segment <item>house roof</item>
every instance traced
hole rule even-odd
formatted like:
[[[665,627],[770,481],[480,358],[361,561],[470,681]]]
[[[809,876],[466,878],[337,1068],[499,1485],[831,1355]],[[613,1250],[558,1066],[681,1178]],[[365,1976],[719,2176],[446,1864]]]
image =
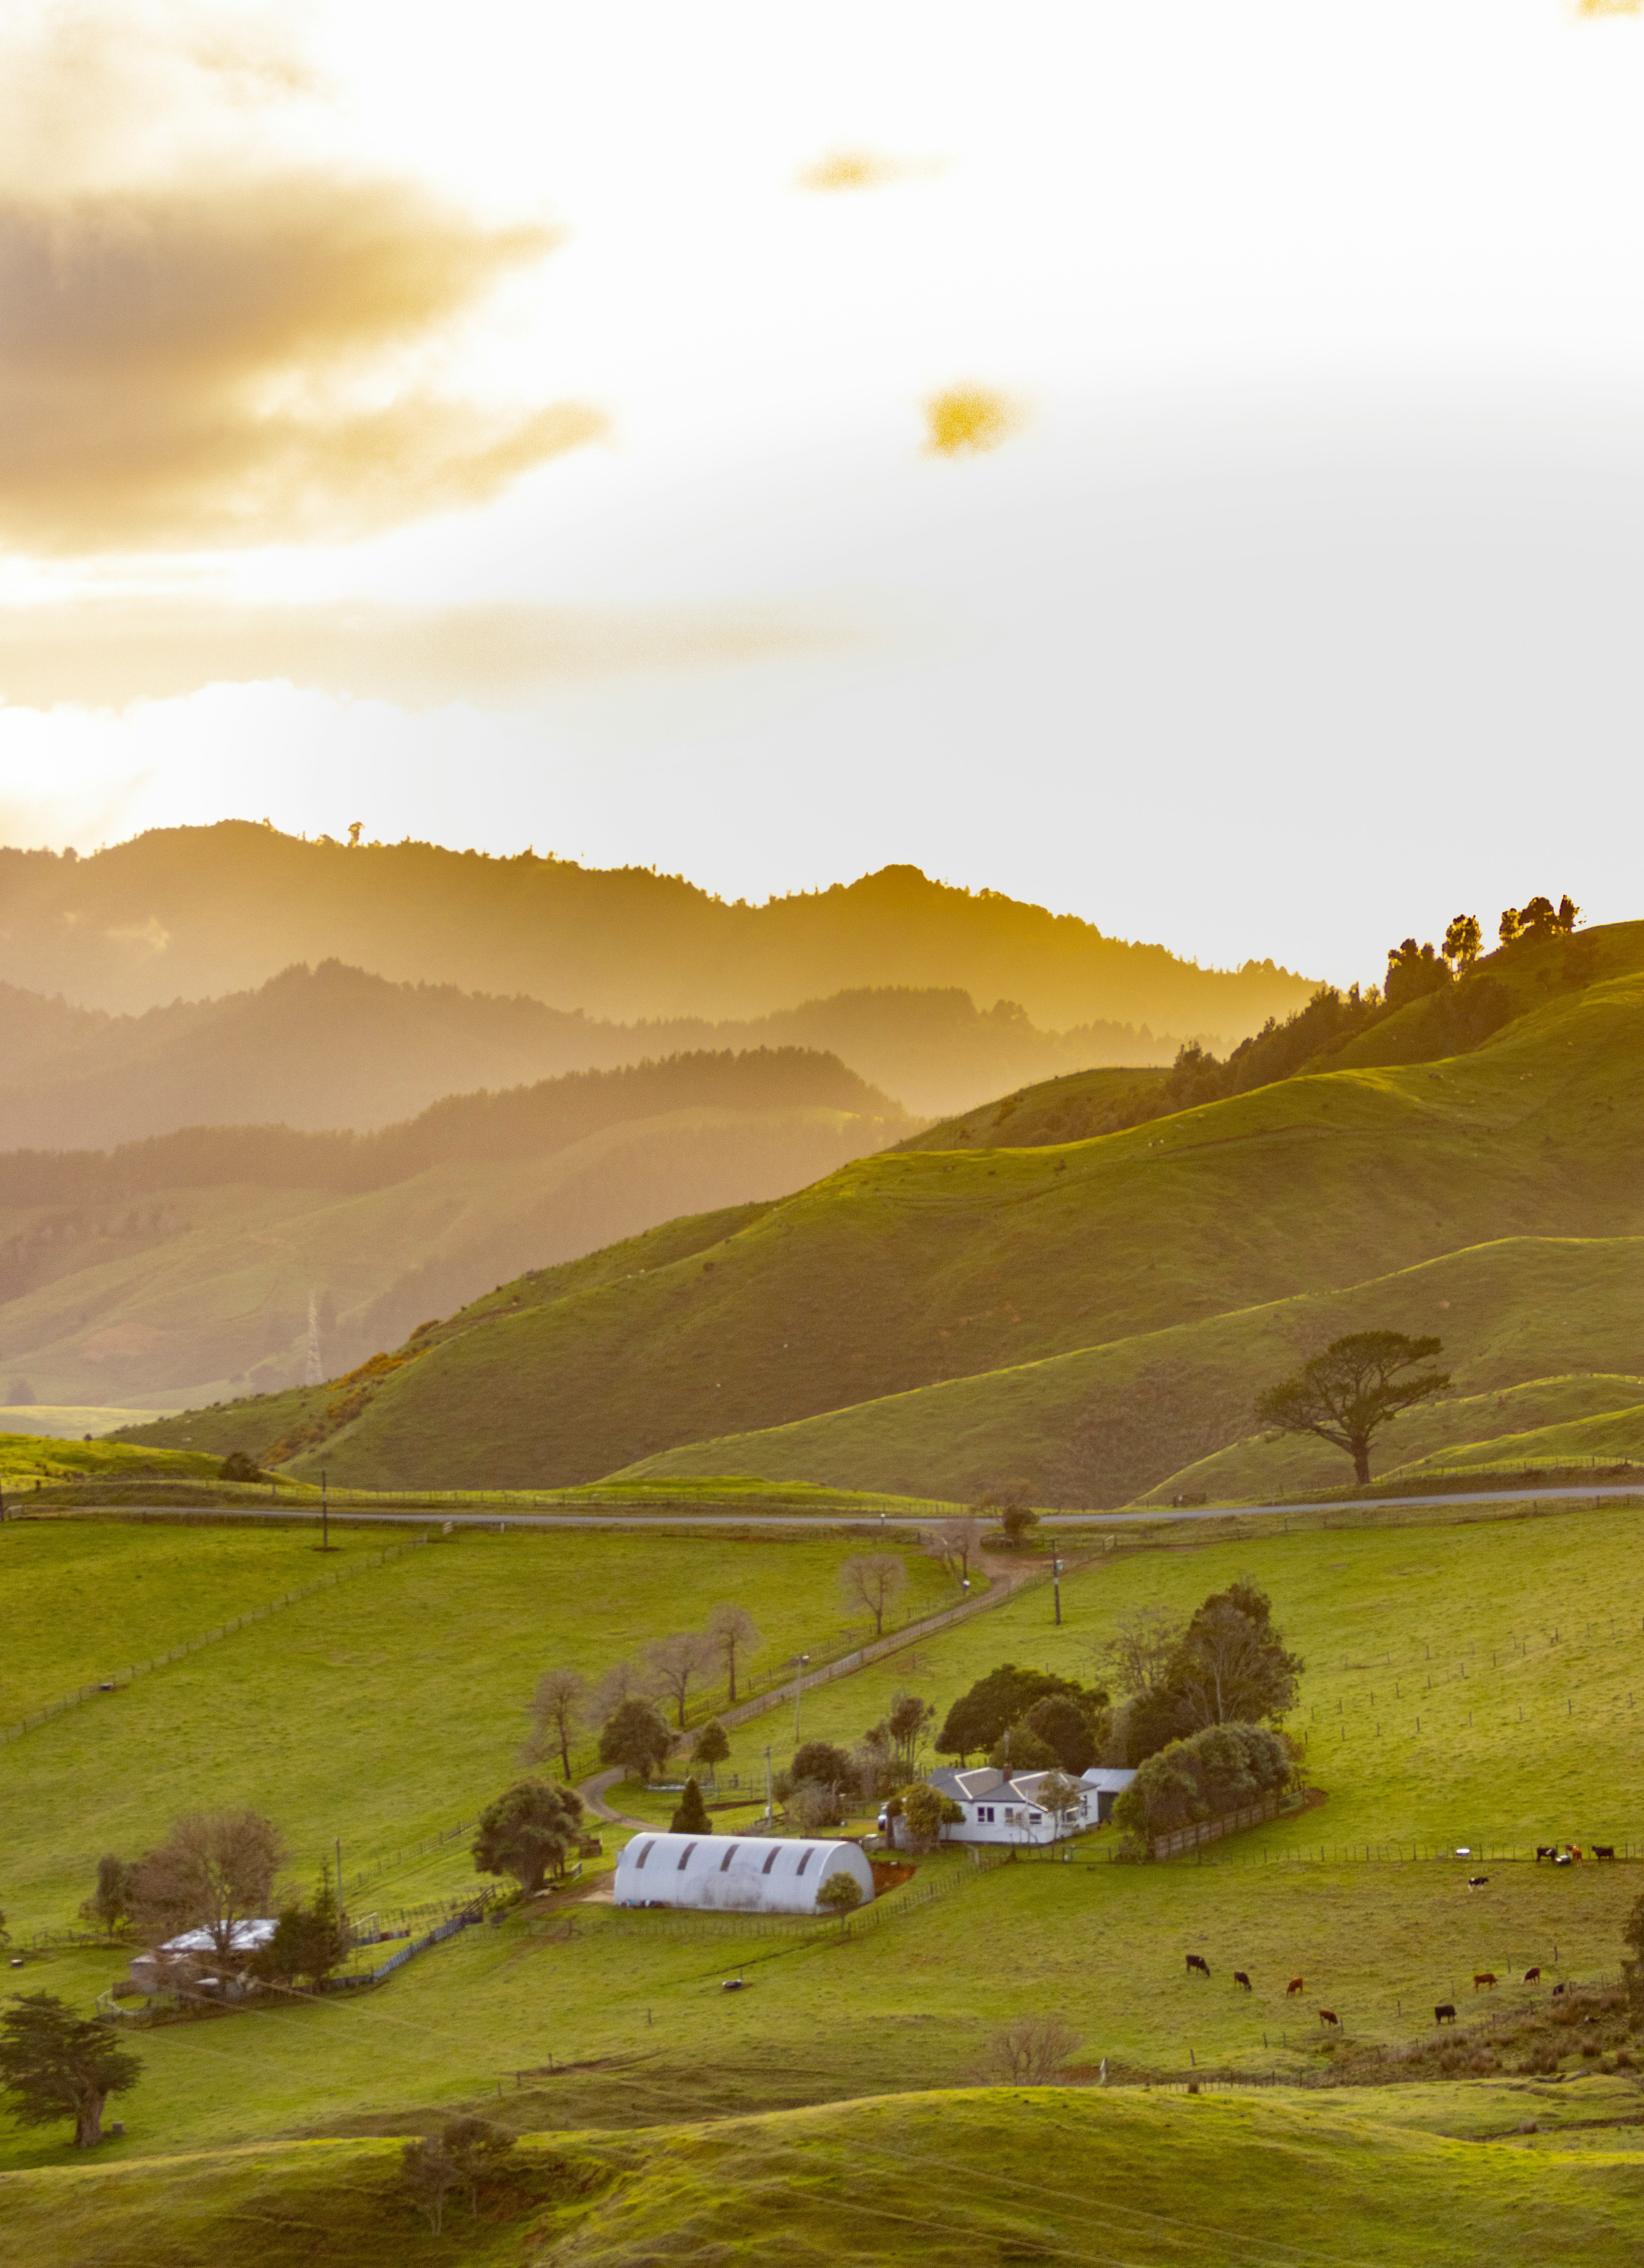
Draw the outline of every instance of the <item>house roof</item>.
[[[278,1926],[274,1918],[247,1918],[233,1925],[230,1933],[230,1949],[236,1953],[254,1951],[270,1941]],[[165,1941],[158,1949],[168,1954],[217,1953],[219,1949],[214,1934],[206,1928],[196,1928]]]

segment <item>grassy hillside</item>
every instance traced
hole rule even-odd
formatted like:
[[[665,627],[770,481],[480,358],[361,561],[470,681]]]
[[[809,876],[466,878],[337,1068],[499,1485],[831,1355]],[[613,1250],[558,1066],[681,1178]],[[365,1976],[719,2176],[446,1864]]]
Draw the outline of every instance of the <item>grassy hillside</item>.
[[[620,2137],[597,2132],[528,2136],[478,2220],[458,2210],[440,2239],[391,2193],[399,2150],[392,2140],[288,2142],[150,2161],[16,2173],[4,2177],[0,2263],[24,2268],[70,2246],[77,2268],[122,2268],[137,2257],[159,2268],[227,2257],[246,2268],[289,2268],[330,2254],[361,2267],[428,2260],[631,2268],[679,2256],[706,2261],[904,2263],[909,2256],[966,2268],[1031,2257],[1268,2268],[1273,2259],[1369,2257],[1396,2268],[1468,2268],[1482,2256],[1508,2263],[1567,2254],[1609,2268],[1633,2258],[1642,2227],[1633,2134],[1611,2127],[1604,2155],[1582,2152],[1579,2131],[1532,2150],[1512,2136],[1527,2099],[1558,2135],[1560,2089],[1460,2088],[1364,2089],[1324,2102],[1307,2095],[1175,2097],[1061,2088],[864,2099],[821,2112],[779,2112]],[[1622,2115],[1589,2085],[1578,2091],[1589,2113]],[[1451,2139],[1472,2115],[1486,2132]]]
[[[1543,1344],[1530,1309],[1484,1306],[1502,1270],[1537,1273],[1543,1242],[1624,1241],[1644,1224],[1633,1123],[1644,1095],[1644,976],[1632,973],[1558,997],[1462,1058],[1301,1077],[1115,1136],[1040,1149],[882,1155],[861,1160],[761,1215],[710,1254],[585,1292],[521,1285],[455,1318],[327,1446],[334,1469],[365,1485],[449,1480],[512,1484],[588,1478],[696,1443],[686,1469],[766,1472],[764,1440],[727,1460],[724,1439],[864,1405],[879,1469],[782,1465],[768,1475],[947,1494],[1004,1473],[1077,1502],[1132,1494],[1245,1432],[1253,1391],[1364,1308],[1398,1327],[1481,1335],[1470,1390],[1581,1368],[1626,1370],[1636,1341],[1616,1337],[1608,1312],[1574,1319],[1588,1352]],[[1023,1413],[1021,1366],[1077,1351],[1082,1365],[1065,1375],[1126,1389],[1117,1403],[1086,1402],[1049,1435],[1037,1382],[1033,1424],[1001,1429],[970,1412],[972,1394]],[[942,1477],[919,1469],[956,1431],[949,1417],[906,1434],[884,1398],[989,1373],[949,1405],[967,1411],[968,1464],[948,1454]],[[1452,1277],[1398,1278],[1445,1256]],[[1634,1300],[1622,1270],[1615,1286],[1626,1325]],[[1215,1322],[1210,1337],[1161,1338]],[[1200,1374],[1213,1347],[1221,1380]]]
[[[1017,1002],[1035,1025],[1058,1030],[1102,1019],[1176,1032],[1241,1033],[1300,1004],[1311,985],[1266,961],[1232,971],[1204,970],[1158,946],[1110,939],[1089,923],[987,892],[936,884],[909,865],[755,906],[724,902],[681,879],[636,869],[598,871],[528,851],[510,859],[408,842],[394,845],[300,842],[269,828],[231,821],[204,828],[156,830],[86,858],[0,849],[0,889],[8,910],[0,973],[11,984],[108,1010],[130,1010],[259,985],[291,963],[336,958],[400,982],[431,982],[506,996],[520,993],[597,1018],[750,1017],[861,987],[959,987],[980,1003]]]
[[[5,1334],[4,1383],[54,1403],[174,1405],[285,1385],[305,1373],[310,1293],[318,1302],[322,1369],[336,1375],[497,1283],[686,1213],[767,1197],[816,1179],[906,1126],[896,1108],[831,1057],[790,1050],[677,1059],[630,1071],[577,1076],[504,1094],[451,1098],[408,1123],[369,1137],[294,1133],[283,1128],[195,1129],[109,1153],[13,1153],[0,1165],[0,1328]]]

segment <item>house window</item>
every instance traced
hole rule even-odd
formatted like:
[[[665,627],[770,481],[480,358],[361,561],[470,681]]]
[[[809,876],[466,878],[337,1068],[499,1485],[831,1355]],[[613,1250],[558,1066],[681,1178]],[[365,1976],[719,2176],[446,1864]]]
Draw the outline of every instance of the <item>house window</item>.
[[[1005,1811],[1005,1820],[1007,1823],[1014,1823],[1017,1818],[1017,1813],[1015,1808],[1007,1808]]]
[[[977,1817],[980,1822],[994,1822],[995,1815],[994,1807],[979,1807],[977,1808]]]
[[[646,1863],[654,1844],[654,1838],[645,1841],[639,1852],[635,1863],[635,1871],[642,1870]]]
[[[1031,1811],[1027,1815],[1029,1823],[1040,1823],[1043,1815],[1039,1811]]]

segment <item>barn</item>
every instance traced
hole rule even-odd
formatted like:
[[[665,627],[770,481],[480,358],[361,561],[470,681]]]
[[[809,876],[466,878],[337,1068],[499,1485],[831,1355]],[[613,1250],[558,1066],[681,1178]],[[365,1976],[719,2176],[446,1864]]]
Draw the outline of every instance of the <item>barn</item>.
[[[864,1904],[874,1896],[873,1870],[861,1849],[852,1842],[655,1832],[635,1834],[618,1858],[613,1900],[617,1906],[666,1906],[733,1911],[814,1913],[818,1889],[832,1874],[844,1871],[857,1883]]]

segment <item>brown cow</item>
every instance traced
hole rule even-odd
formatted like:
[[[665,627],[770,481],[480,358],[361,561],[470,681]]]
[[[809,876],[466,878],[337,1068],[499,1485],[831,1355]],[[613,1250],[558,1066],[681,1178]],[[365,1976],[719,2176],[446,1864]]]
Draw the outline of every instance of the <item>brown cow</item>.
[[[1496,1975],[1492,1972],[1476,1972],[1473,1977],[1473,1987],[1475,1992],[1481,1987],[1494,1987],[1498,1981]]]
[[[1332,2010],[1321,2008],[1317,2012],[1321,2024],[1339,2028],[1340,2020],[1338,2014]]]
[[[1304,1988],[1304,1980],[1301,1976],[1291,1980],[1287,1986],[1287,1996],[1301,1995]]]
[[[1526,1984],[1540,1981],[1542,1972],[1540,1966],[1537,1965],[1531,1967],[1525,1971],[1523,1982]]]
[[[1252,1990],[1250,1978],[1246,1973],[1242,1971],[1234,1971],[1233,1979],[1236,1985],[1248,1992]]]
[[[1457,2011],[1453,2003],[1437,2004],[1435,2008],[1435,2024],[1450,2023],[1453,2025],[1457,2022]]]
[[[1200,1973],[1208,1978],[1211,1973],[1207,1962],[1202,1956],[1190,1954],[1185,1956],[1185,1966],[1188,1973]]]

